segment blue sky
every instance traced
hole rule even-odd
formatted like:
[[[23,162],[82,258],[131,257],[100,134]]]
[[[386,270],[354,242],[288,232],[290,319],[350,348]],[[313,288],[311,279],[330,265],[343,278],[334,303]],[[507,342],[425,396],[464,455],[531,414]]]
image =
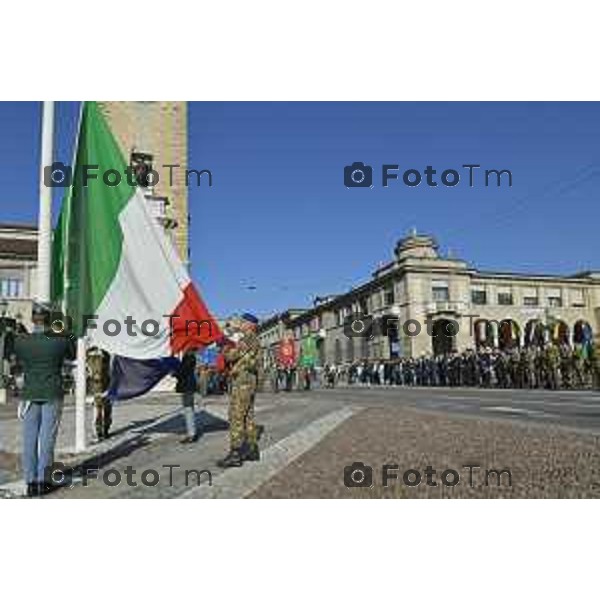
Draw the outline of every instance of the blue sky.
[[[247,309],[262,315],[291,306],[308,306],[312,294],[339,293],[368,278],[379,263],[391,259],[394,243],[412,227],[435,236],[442,247],[484,269],[564,273],[600,267],[600,208],[596,192],[600,179],[600,103],[222,103],[208,102],[189,104],[190,167],[212,170],[213,188],[190,188],[192,273],[211,309],[220,315]],[[3,198],[1,221],[37,221],[40,104],[0,102],[0,187]],[[460,185],[408,188],[398,181],[383,189],[380,174],[382,163],[400,164],[400,171],[432,165],[438,172],[455,167],[462,174]],[[56,158],[70,162],[78,103],[57,103]],[[469,187],[465,163],[480,163],[483,169],[511,169],[514,186]],[[343,184],[343,168],[356,160],[374,166],[374,189],[347,189]]]

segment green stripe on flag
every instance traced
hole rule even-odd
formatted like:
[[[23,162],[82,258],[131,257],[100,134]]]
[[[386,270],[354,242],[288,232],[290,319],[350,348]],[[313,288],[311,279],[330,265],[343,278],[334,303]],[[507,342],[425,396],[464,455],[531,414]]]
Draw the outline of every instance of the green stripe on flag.
[[[66,192],[54,237],[53,258],[53,300],[64,305],[67,315],[73,318],[75,334],[80,337],[84,332],[82,328],[84,316],[95,314],[116,274],[122,254],[122,235],[119,220],[120,214],[135,192],[135,187],[129,186],[126,175],[127,163],[109,127],[96,102],[84,102],[75,161],[73,168],[73,185]],[[113,187],[103,182],[103,174],[113,169],[121,175],[121,182]],[[85,186],[85,165],[90,166],[88,173],[98,178],[88,180]]]

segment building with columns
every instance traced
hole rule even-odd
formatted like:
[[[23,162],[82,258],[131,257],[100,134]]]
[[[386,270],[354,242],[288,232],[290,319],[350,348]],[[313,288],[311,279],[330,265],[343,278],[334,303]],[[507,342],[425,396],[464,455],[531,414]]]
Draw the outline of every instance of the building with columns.
[[[37,274],[37,243],[38,231],[36,226],[24,224],[0,223],[0,316],[16,318],[27,326],[30,324],[33,300],[36,296]]]
[[[312,307],[300,312],[277,315],[261,323],[261,339],[264,347],[274,348],[277,339],[292,333],[299,345],[302,339],[311,335],[317,338],[318,363],[345,363],[368,358],[381,359],[442,353],[455,349],[459,351],[484,345],[503,348],[544,343],[592,343],[600,328],[600,272],[585,272],[567,276],[480,271],[462,259],[441,255],[434,237],[413,233],[397,242],[392,261],[376,270],[370,280],[346,293],[320,300]],[[349,325],[353,323],[357,334],[353,338]],[[363,326],[372,334],[368,336],[359,331]]]

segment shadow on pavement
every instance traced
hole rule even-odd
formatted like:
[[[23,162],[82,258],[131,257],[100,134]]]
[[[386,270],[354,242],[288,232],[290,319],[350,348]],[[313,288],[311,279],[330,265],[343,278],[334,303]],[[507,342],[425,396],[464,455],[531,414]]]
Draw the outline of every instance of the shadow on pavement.
[[[200,434],[209,433],[215,431],[224,431],[229,429],[229,422],[206,411],[202,410],[196,413],[195,418],[196,426]],[[185,434],[185,427],[183,414],[178,414],[165,421],[159,423],[144,430],[144,433],[150,434],[155,433],[164,433]]]

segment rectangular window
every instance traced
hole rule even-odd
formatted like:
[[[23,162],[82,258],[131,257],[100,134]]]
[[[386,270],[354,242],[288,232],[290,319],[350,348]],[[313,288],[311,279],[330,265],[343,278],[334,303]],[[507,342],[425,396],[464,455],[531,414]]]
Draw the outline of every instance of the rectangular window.
[[[523,306],[539,306],[539,300],[538,293],[536,288],[523,288]]]
[[[394,304],[395,300],[394,288],[393,285],[390,285],[385,288],[384,293],[384,305],[386,306],[390,306]]]
[[[1,280],[0,281],[0,296],[7,298],[19,298],[23,296],[23,282],[21,279],[13,278],[6,278]]]
[[[500,305],[513,305],[513,296],[511,288],[498,288],[497,303]]]
[[[562,298],[560,297],[548,297],[548,305],[549,307],[558,308],[562,307]]]
[[[571,297],[571,303],[573,307],[584,307],[585,303],[584,290],[580,288],[572,289],[570,293]]]
[[[450,299],[448,282],[443,280],[432,280],[432,300],[435,302],[446,302]]]
[[[546,291],[546,297],[548,306],[555,308],[560,308],[562,305],[562,290],[559,288],[548,288]]]
[[[485,289],[472,289],[471,294],[471,298],[472,304],[479,305],[483,305],[487,304],[487,295]]]
[[[360,312],[364,314],[369,314],[369,305],[368,298],[364,297],[359,300],[359,312]]]
[[[18,298],[22,296],[22,281],[17,279],[13,279],[15,280],[12,280],[12,285],[13,297]]]
[[[379,293],[375,293],[371,298],[371,304],[373,308],[373,310],[378,310],[381,306],[381,294]]]

